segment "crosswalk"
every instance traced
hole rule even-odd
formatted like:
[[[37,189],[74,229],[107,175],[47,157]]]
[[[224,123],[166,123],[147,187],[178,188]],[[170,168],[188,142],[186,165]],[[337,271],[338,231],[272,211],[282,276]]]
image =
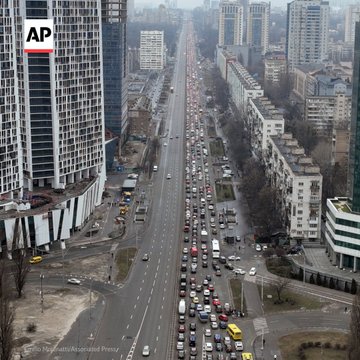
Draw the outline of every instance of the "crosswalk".
[[[255,318],[253,321],[254,328],[257,335],[258,336],[260,336],[263,332],[264,334],[269,333],[269,330],[266,319],[263,317],[257,317],[259,318]]]
[[[256,283],[256,276],[250,276],[247,272],[244,277],[244,280],[248,282],[255,283]]]

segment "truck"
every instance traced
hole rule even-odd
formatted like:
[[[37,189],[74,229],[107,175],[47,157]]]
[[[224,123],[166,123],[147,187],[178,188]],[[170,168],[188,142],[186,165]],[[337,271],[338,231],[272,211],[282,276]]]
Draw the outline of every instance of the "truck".
[[[186,304],[184,299],[181,299],[179,302],[179,308],[178,306],[179,315],[185,315],[186,309]]]
[[[208,321],[209,317],[208,313],[205,311],[199,311],[198,313],[198,317],[200,321],[201,322],[206,323]]]

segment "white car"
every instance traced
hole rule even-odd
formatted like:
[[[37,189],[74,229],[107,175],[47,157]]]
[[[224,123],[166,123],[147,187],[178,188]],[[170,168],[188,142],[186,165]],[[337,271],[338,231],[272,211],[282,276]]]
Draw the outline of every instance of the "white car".
[[[255,276],[256,274],[256,268],[254,267],[252,267],[249,272],[250,277],[251,276]]]
[[[184,342],[177,342],[177,350],[184,350]]]
[[[263,245],[262,247],[263,251],[264,251],[268,249],[268,246],[267,245]]]
[[[167,145],[166,141],[163,145],[165,148]]]
[[[237,268],[233,270],[234,275],[235,274],[244,275],[246,274],[246,271],[240,268]]]
[[[217,318],[215,314],[210,314],[210,318],[209,316],[210,320],[210,322],[216,322]]]
[[[146,357],[150,355],[150,349],[149,345],[145,345],[142,352],[142,356]]]
[[[128,178],[131,179],[138,179],[138,176],[140,175],[133,173],[132,173],[128,175]]]
[[[216,322],[211,322],[211,328],[214,330],[218,329],[218,323]]]
[[[167,174],[167,179],[171,179],[171,174]]]
[[[194,298],[196,295],[196,291],[190,291],[189,297],[192,298]]]
[[[207,352],[211,352],[213,351],[213,347],[212,343],[209,342],[205,344],[205,351]]]
[[[256,251],[260,252],[262,249],[260,244],[256,244]]]
[[[221,224],[220,225],[220,229],[225,229],[225,224],[223,223]]]
[[[188,248],[184,247],[186,248],[183,248],[183,254],[188,254]]]
[[[207,289],[205,289],[203,293],[205,297],[206,296],[210,296],[210,291]]]
[[[236,256],[232,255],[230,256],[228,256],[228,260],[231,261],[235,261],[236,260]]]
[[[209,305],[204,305],[204,311],[208,313],[211,313],[211,306]]]
[[[238,351],[243,351],[243,345],[242,341],[235,341],[235,350]]]
[[[214,208],[214,206],[213,205],[209,205],[208,208],[209,210],[213,210]]]
[[[204,333],[205,337],[211,337],[211,329],[208,329],[208,328],[204,330]]]
[[[81,283],[81,281],[75,278],[69,278],[67,281],[67,283],[76,285],[80,285]]]

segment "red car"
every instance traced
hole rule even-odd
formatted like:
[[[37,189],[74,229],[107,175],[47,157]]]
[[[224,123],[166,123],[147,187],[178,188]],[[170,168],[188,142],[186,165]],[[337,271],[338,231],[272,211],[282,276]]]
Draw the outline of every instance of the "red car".
[[[215,291],[214,290],[214,285],[213,284],[209,284],[208,286],[208,290],[211,292]]]
[[[228,320],[228,316],[224,314],[220,314],[222,315],[219,315],[219,320],[222,321],[227,322]]]
[[[180,333],[184,333],[185,331],[185,325],[181,324],[179,326],[178,332]]]
[[[221,303],[219,299],[213,299],[212,303],[214,306],[221,305]]]
[[[186,297],[186,291],[185,290],[181,290],[179,294],[180,297]]]
[[[190,227],[188,226],[184,226],[184,230],[182,230],[186,233],[188,233],[190,231]]]

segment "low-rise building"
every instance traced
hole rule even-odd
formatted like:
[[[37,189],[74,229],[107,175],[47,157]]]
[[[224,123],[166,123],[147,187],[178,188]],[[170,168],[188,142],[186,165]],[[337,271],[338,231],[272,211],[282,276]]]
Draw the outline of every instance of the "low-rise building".
[[[274,51],[266,54],[264,61],[264,81],[265,87],[270,86],[279,85],[282,79],[287,73],[287,65],[285,53],[280,51]]]
[[[327,199],[326,226],[325,232],[326,246],[327,253],[333,265],[343,268],[345,267],[352,268],[355,273],[360,267],[360,261],[357,260],[360,258],[360,235],[359,231],[360,225],[360,215],[351,211],[348,198],[334,198],[332,199]]]
[[[228,65],[228,78],[229,90],[233,100],[236,106],[240,112],[246,114],[249,102],[250,99],[260,97],[264,95],[264,91],[261,86],[248,72],[239,62],[229,62]]]
[[[320,169],[299,145],[297,140],[289,133],[285,133],[280,136],[269,136],[267,152],[263,157],[266,167],[266,174],[270,181],[272,186],[278,190],[278,208],[281,213],[283,224],[286,229],[288,234],[293,241],[310,242],[315,242],[320,240],[321,232],[321,208],[322,176],[320,173]]]
[[[261,159],[263,151],[266,151],[269,137],[273,135],[281,135],[284,131],[284,119],[282,115],[266,96],[249,100],[248,115],[246,118],[247,122],[247,128],[250,134],[252,151],[253,150]]]

